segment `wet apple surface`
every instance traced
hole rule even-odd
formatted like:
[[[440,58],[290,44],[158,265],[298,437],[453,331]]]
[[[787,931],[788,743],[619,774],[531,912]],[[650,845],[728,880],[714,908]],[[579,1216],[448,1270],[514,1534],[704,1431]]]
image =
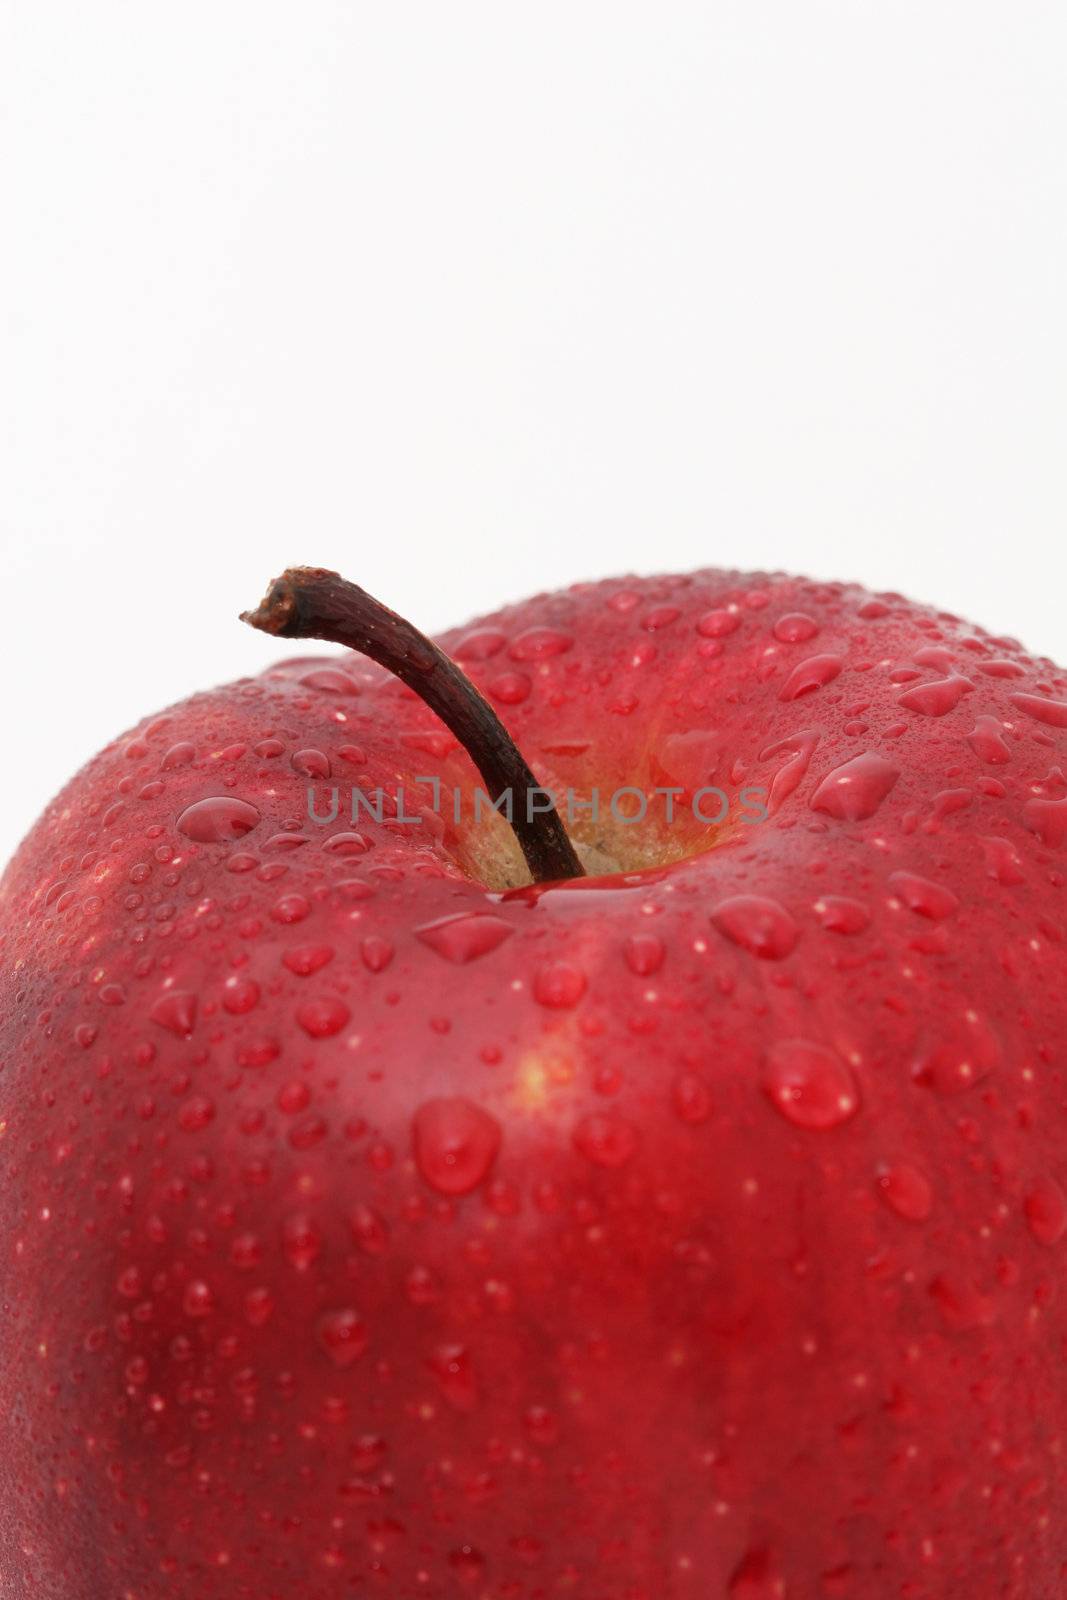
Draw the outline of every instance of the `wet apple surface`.
[[[355,652],[295,660],[153,716],[96,757],[47,810],[8,868],[0,892],[0,1529],[3,1593],[24,1600],[338,1600],[360,1595],[507,1600],[775,1600],[1060,1596],[1067,1564],[1064,1250],[1067,1246],[1063,849],[1067,833],[1067,676],[1014,643],[897,597],[786,577],[715,572],[601,582],[536,597],[439,640],[494,709],[558,810],[586,876],[536,885],[506,817],[476,801],[482,779],[466,750],[412,690]]]

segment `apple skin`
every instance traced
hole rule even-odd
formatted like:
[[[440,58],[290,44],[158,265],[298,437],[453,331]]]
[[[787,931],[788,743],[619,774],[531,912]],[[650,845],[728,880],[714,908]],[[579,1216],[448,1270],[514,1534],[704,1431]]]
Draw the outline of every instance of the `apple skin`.
[[[0,1588],[5,1600],[333,1600],[366,1595],[514,1600],[775,1600],[1062,1596],[1067,1568],[1067,1116],[1063,842],[1067,834],[1067,679],[1059,669],[944,613],[840,584],[713,571],[583,585],[510,608],[441,640],[494,703],[541,780],[558,787],[759,785],[769,792],[767,821],[719,827],[574,823],[588,863],[624,869],[600,881],[501,894],[522,868],[503,823],[307,820],[307,787],[392,785],[433,772],[471,796],[475,769],[416,698],[357,655],[292,664],[188,700],[107,747],[60,794],[14,857],[0,888]]]

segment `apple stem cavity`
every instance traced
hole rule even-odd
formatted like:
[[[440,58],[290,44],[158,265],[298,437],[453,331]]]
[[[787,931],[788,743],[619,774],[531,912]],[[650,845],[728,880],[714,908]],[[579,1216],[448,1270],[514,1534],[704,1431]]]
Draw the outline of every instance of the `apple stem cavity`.
[[[414,690],[461,743],[484,778],[491,800],[509,791],[513,799],[509,820],[535,883],[583,877],[583,868],[554,806],[539,810],[547,796],[495,712],[459,666],[424,634],[357,585],[326,569],[293,567],[273,582],[255,611],[242,613],[241,619],[261,631],[285,639],[313,638],[340,644],[368,656]],[[528,800],[532,791],[538,798],[537,809]]]

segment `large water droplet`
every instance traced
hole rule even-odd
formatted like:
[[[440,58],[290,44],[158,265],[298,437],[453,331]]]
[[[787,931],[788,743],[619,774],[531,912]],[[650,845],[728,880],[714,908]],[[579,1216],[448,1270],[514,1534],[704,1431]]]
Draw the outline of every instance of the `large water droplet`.
[[[482,1108],[461,1096],[428,1100],[416,1113],[413,1130],[415,1160],[423,1178],[442,1194],[467,1195],[485,1180],[494,1162],[501,1143],[501,1129],[496,1120]]]
[[[736,607],[713,609],[704,614],[697,623],[697,632],[707,638],[718,638],[734,632],[740,625],[741,618]]]
[[[758,895],[737,895],[723,901],[711,912],[711,921],[719,932],[750,953],[764,959],[782,959],[794,949],[800,933],[793,918],[778,901]]]
[[[332,946],[324,944],[306,944],[288,949],[282,956],[283,965],[292,973],[299,976],[310,976],[323,968],[333,960],[335,953]]]
[[[866,906],[852,898],[844,896],[826,895],[815,902],[813,908],[823,927],[829,931],[845,935],[861,933],[870,923],[870,913]]]
[[[204,1095],[191,1095],[181,1106],[178,1113],[178,1123],[185,1132],[198,1132],[208,1127],[215,1118],[216,1110],[214,1102]]]
[[[349,1022],[351,1013],[348,1006],[336,997],[326,996],[305,1001],[298,1006],[296,1016],[298,1023],[311,1038],[320,1039],[334,1036]]]
[[[816,636],[819,631],[818,624],[807,614],[800,612],[786,613],[775,623],[773,631],[778,642],[789,643],[805,642]]]
[[[320,1231],[309,1217],[301,1212],[284,1219],[281,1232],[282,1250],[287,1260],[300,1271],[304,1271],[318,1259],[322,1249],[322,1237]]]
[[[676,1078],[673,1087],[673,1100],[675,1109],[681,1120],[693,1125],[698,1125],[708,1120],[712,1111],[712,1101],[710,1092],[706,1084],[695,1074],[683,1073]]]
[[[917,874],[904,871],[891,873],[888,882],[893,895],[914,912],[931,920],[941,920],[953,914],[959,908],[959,901],[956,895],[946,887],[931,881]]]
[[[260,987],[254,980],[238,974],[234,974],[227,978],[223,986],[222,1003],[225,1010],[232,1015],[241,1015],[246,1014],[255,1008],[260,998]]]
[[[353,1239],[366,1254],[379,1257],[387,1252],[389,1240],[388,1228],[380,1215],[369,1206],[359,1203],[351,1213],[350,1224]]]
[[[360,694],[359,686],[343,671],[333,668],[318,668],[306,673],[297,680],[302,687],[315,689],[321,692],[337,694],[351,697]]]
[[[506,636],[498,630],[486,629],[474,631],[463,638],[451,652],[456,659],[478,661],[485,661],[498,654],[506,643]]]
[[[762,1087],[774,1105],[785,1118],[798,1126],[813,1130],[830,1130],[847,1121],[858,1109],[859,1095],[850,1069],[842,1059],[829,1049],[802,1039],[780,1041],[768,1051],[762,1075]]]
[[[1012,703],[1027,715],[1044,724],[1058,728],[1067,728],[1067,701],[1047,699],[1042,697],[1024,693],[1018,693],[1011,696]]]
[[[200,843],[230,842],[244,836],[261,821],[259,810],[247,802],[231,796],[205,798],[187,807],[177,819],[177,829],[190,839]]]
[[[963,1331],[990,1325],[996,1321],[997,1308],[992,1298],[982,1293],[972,1280],[957,1272],[949,1271],[935,1277],[928,1286],[928,1290],[948,1328],[953,1331]]]
[[[1025,880],[1021,862],[1017,849],[1011,841],[999,836],[985,836],[980,839],[985,855],[988,875],[1004,886],[1013,886]]]
[[[964,677],[954,674],[946,678],[915,686],[898,696],[898,705],[917,714],[932,717],[944,716],[955,708],[963,696],[972,690],[974,685]]]
[[[331,764],[327,755],[316,748],[307,748],[295,752],[291,758],[291,764],[295,772],[314,779],[327,779],[331,774]]]
[[[811,799],[811,808],[840,820],[851,821],[865,820],[873,816],[899,778],[899,769],[875,753],[868,752],[855,757],[832,771],[822,780]]]
[[[929,1216],[932,1208],[932,1190],[928,1179],[916,1168],[906,1163],[897,1163],[880,1167],[876,1179],[878,1191],[889,1206],[904,1219],[915,1222],[923,1221]]]
[[[627,1164],[636,1152],[638,1141],[636,1130],[622,1118],[606,1115],[592,1115],[581,1120],[576,1126],[573,1136],[575,1146],[579,1152],[595,1165],[610,1169],[617,1169]]]
[[[366,1324],[357,1312],[349,1307],[325,1312],[318,1320],[316,1334],[319,1344],[335,1367],[342,1370],[348,1368],[365,1353],[369,1340],[369,1332]]]
[[[163,994],[152,1006],[149,1014],[152,1020],[178,1037],[185,1038],[192,1034],[197,1019],[198,1000],[194,993],[187,991],[170,991]]]
[[[446,917],[420,926],[414,930],[417,937],[438,954],[454,964],[466,964],[494,950],[513,933],[512,925],[489,913],[471,912]]]
[[[665,954],[663,942],[658,936],[650,933],[638,933],[628,938],[624,946],[624,958],[628,967],[637,977],[648,977],[654,975],[662,966]]]
[[[786,702],[793,701],[822,687],[834,680],[840,673],[844,665],[844,659],[840,655],[823,654],[811,657],[795,666],[790,672],[779,694],[779,699]]]
[[[915,1082],[944,1094],[959,1093],[972,1087],[988,1075],[998,1064],[1001,1058],[1001,1046],[995,1033],[982,1014],[967,1008],[957,1017],[947,1016],[939,1026],[938,1035],[921,1049],[912,1069]]]
[[[517,705],[525,701],[531,692],[532,684],[528,675],[522,671],[500,673],[488,681],[487,688],[492,698],[506,705]]]
[[[1036,834],[1047,847],[1058,848],[1067,838],[1067,798],[1056,800],[1032,798],[1023,806],[1023,821],[1028,830]]]
[[[196,751],[193,745],[185,740],[172,746],[164,755],[160,764],[160,769],[164,771],[175,770],[188,766],[195,760]]]
[[[555,961],[539,968],[535,975],[533,983],[533,994],[536,1001],[549,1009],[563,1009],[575,1006],[586,990],[586,976],[580,969],[565,961]]]
[[[445,1344],[437,1347],[427,1360],[427,1365],[438,1381],[441,1391],[448,1403],[456,1409],[464,1411],[472,1409],[477,1403],[477,1386],[469,1353],[464,1346],[456,1344]]]
[[[507,654],[514,660],[525,662],[543,660],[566,652],[573,646],[573,639],[570,635],[549,627],[531,627],[519,634],[513,642]]]
[[[968,741],[981,760],[988,764],[1007,764],[1011,759],[1011,749],[1006,739],[1004,726],[999,719],[991,715],[984,714],[977,717],[974,727],[967,736]]]
[[[1067,1230],[1067,1197],[1059,1183],[1049,1175],[1039,1179],[1031,1185],[1024,1199],[1024,1214],[1031,1233],[1038,1242],[1047,1246],[1057,1244]]]
[[[748,1553],[735,1570],[730,1580],[728,1590],[729,1600],[785,1600],[786,1592],[785,1584],[768,1551],[761,1548]]]
[[[183,1311],[189,1318],[201,1318],[209,1316],[215,1310],[215,1297],[209,1285],[202,1280],[196,1279],[187,1283],[183,1293]]]
[[[377,974],[383,972],[391,964],[395,952],[392,943],[381,935],[369,935],[361,941],[360,952],[364,966],[371,972]]]
[[[310,913],[311,908],[310,903],[305,896],[294,892],[280,897],[271,908],[271,915],[274,920],[283,924],[295,924],[305,919]]]

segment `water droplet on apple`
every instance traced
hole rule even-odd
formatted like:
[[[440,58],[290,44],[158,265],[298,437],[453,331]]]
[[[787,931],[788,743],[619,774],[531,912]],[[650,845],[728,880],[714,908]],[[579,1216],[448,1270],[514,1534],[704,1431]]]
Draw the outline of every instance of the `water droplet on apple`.
[[[160,763],[160,769],[164,771],[175,770],[185,767],[194,762],[196,753],[194,746],[186,740],[173,745],[164,755]]]
[[[987,764],[1002,765],[1011,761],[1011,749],[1006,739],[1004,724],[997,718],[987,713],[977,717],[973,728],[967,736],[968,741],[980,759]]]
[[[358,1204],[354,1209],[350,1218],[350,1226],[353,1240],[368,1256],[379,1256],[385,1254],[388,1248],[389,1238],[387,1226],[381,1216],[368,1205]]]
[[[292,974],[300,976],[310,976],[322,969],[334,959],[335,952],[332,946],[325,944],[306,944],[288,949],[282,954],[282,963]]]
[[[222,1006],[230,1015],[241,1015],[246,1014],[255,1008],[260,998],[260,987],[254,980],[235,973],[225,980],[222,992]]]
[[[238,1235],[232,1242],[230,1248],[230,1260],[237,1269],[243,1271],[252,1269],[261,1262],[263,1253],[261,1239],[253,1232],[247,1231]]]
[[[362,855],[366,853],[370,847],[366,838],[358,832],[352,831],[343,831],[332,835],[326,838],[323,843],[323,849],[334,855],[344,857]]]
[[[779,699],[784,702],[793,701],[813,692],[833,681],[843,669],[844,659],[840,655],[824,654],[811,657],[792,668],[779,694]]]
[[[933,882],[917,874],[904,871],[891,873],[888,883],[893,895],[900,900],[912,911],[930,920],[941,920],[953,914],[959,908],[959,899],[947,887]]]
[[[819,634],[819,626],[808,614],[800,612],[786,613],[776,621],[773,631],[776,639],[783,643],[796,643],[808,641]]]
[[[1005,838],[996,836],[985,836],[980,840],[985,854],[988,875],[1003,886],[1013,886],[1025,881],[1021,861],[1015,845]]]
[[[348,1006],[335,997],[326,996],[305,1001],[297,1007],[296,1016],[298,1023],[311,1038],[320,1039],[334,1036],[349,1022],[351,1014]]]
[[[414,930],[417,938],[438,954],[454,964],[464,965],[494,950],[513,933],[512,925],[490,913],[470,912],[446,917],[420,926]]]
[[[478,1397],[477,1386],[469,1353],[464,1346],[457,1344],[444,1344],[437,1347],[427,1359],[427,1366],[434,1375],[444,1397],[453,1408],[463,1411],[471,1410],[476,1404]]]
[[[245,1317],[251,1326],[258,1327],[263,1326],[273,1314],[275,1303],[271,1291],[265,1287],[258,1287],[248,1291],[245,1295],[243,1304]]]
[[[296,773],[315,779],[327,779],[331,774],[331,764],[327,755],[320,750],[313,748],[306,748],[295,752],[291,758],[291,766]]]
[[[187,1283],[183,1293],[183,1311],[189,1318],[202,1318],[211,1314],[215,1309],[215,1297],[210,1287],[205,1281],[197,1279]]]
[[[762,1087],[776,1109],[789,1121],[800,1127],[820,1131],[835,1128],[853,1116],[859,1107],[859,1095],[850,1068],[835,1052],[801,1038],[779,1041],[768,1052],[762,1075]]]
[[[913,1081],[942,1094],[955,1094],[969,1089],[986,1077],[999,1064],[1002,1052],[999,1040],[986,1019],[975,1010],[968,1008],[957,1016],[946,1016],[939,1025],[936,1035],[920,1049],[912,1070]]]
[[[498,654],[506,643],[506,636],[498,630],[486,629],[472,632],[464,637],[451,652],[455,659],[481,662],[489,659]]]
[[[290,893],[280,897],[271,908],[271,915],[274,920],[283,924],[295,924],[305,919],[310,913],[311,908],[310,903],[304,896],[298,893]]]
[[[484,1556],[468,1544],[451,1552],[449,1556],[449,1565],[459,1581],[466,1586],[474,1585],[483,1579],[486,1564]]]
[[[928,1290],[948,1328],[953,1331],[964,1331],[983,1326],[989,1326],[996,1321],[997,1309],[993,1299],[980,1291],[973,1281],[961,1273],[950,1271],[938,1275],[929,1283]]]
[[[1067,799],[1052,800],[1036,797],[1024,803],[1023,812],[1023,822],[1027,829],[1037,835],[1046,846],[1057,849],[1067,840]]]
[[[307,1269],[318,1259],[322,1249],[322,1236],[314,1223],[306,1214],[298,1213],[284,1219],[281,1236],[283,1253],[291,1265],[302,1271]]]
[[[826,930],[845,935],[859,934],[870,924],[870,913],[866,906],[854,899],[844,896],[827,895],[814,902],[813,910]]]
[[[899,769],[876,754],[867,751],[834,769],[822,779],[811,799],[811,808],[839,820],[850,821],[866,820],[874,815],[899,778]]]
[[[539,968],[533,979],[533,996],[538,1003],[550,1009],[565,1009],[576,1005],[585,992],[587,980],[584,973],[572,964],[562,960],[549,963]]]
[[[573,1135],[575,1147],[587,1159],[595,1165],[609,1169],[619,1169],[631,1160],[638,1147],[638,1136],[636,1130],[622,1118],[608,1115],[594,1115],[583,1118],[577,1125]]]
[[[487,684],[488,691],[492,698],[505,705],[516,705],[526,701],[531,691],[532,685],[529,676],[522,672],[508,672],[495,675]]]
[[[1010,696],[1013,704],[1026,715],[1048,726],[1062,729],[1067,727],[1067,700],[1055,700],[1025,693],[1017,693]]]
[[[351,697],[360,694],[359,686],[343,671],[333,668],[319,668],[306,673],[297,680],[302,687],[316,689],[321,692],[343,695]]]
[[[876,1184],[879,1193],[889,1206],[902,1218],[915,1222],[923,1221],[930,1215],[933,1199],[931,1185],[925,1176],[915,1167],[906,1163],[898,1163],[879,1167],[876,1177]]]
[[[641,625],[645,631],[652,632],[661,631],[671,626],[682,613],[677,606],[663,605],[654,608],[646,614],[642,621]]]
[[[236,1062],[240,1067],[261,1068],[270,1064],[280,1056],[280,1046],[277,1040],[269,1036],[246,1041],[239,1046],[236,1052]]]
[[[376,974],[385,971],[394,958],[394,947],[390,941],[379,935],[369,935],[361,941],[360,952],[363,965],[371,972]]]
[[[624,959],[631,972],[640,977],[649,977],[658,972],[664,962],[665,952],[662,940],[656,935],[649,933],[639,933],[628,938],[624,946]]]
[[[200,843],[231,842],[245,835],[261,821],[259,810],[247,802],[231,796],[205,798],[187,807],[179,816],[176,824],[179,831],[189,838]]]
[[[681,1120],[693,1125],[698,1125],[708,1120],[712,1110],[712,1101],[710,1092],[706,1084],[694,1074],[684,1072],[676,1078],[673,1087],[673,1102],[676,1111]]]
[[[767,1550],[761,1548],[748,1553],[735,1570],[730,1580],[728,1590],[729,1600],[785,1600],[786,1590],[785,1583]]]
[[[152,1006],[149,1014],[152,1020],[179,1038],[187,1038],[192,1034],[196,1022],[198,1005],[197,996],[190,991],[169,991],[161,996]]]
[[[572,636],[554,628],[546,627],[531,627],[519,634],[510,646],[508,653],[512,660],[524,662],[544,660],[569,651],[573,644]]]
[[[750,953],[764,959],[782,959],[792,952],[799,936],[799,930],[793,918],[779,902],[768,897],[744,894],[731,897],[723,901],[712,911],[710,920],[720,933]]]
[[[898,705],[917,714],[930,717],[941,717],[953,710],[963,696],[972,690],[974,686],[967,678],[954,674],[943,679],[915,686],[898,696]]]
[[[365,1353],[369,1342],[369,1331],[366,1324],[357,1312],[349,1307],[326,1312],[317,1320],[316,1333],[318,1342],[334,1366],[342,1370],[348,1368]]]
[[[182,1104],[178,1113],[178,1123],[185,1132],[199,1132],[206,1128],[215,1119],[216,1109],[214,1102],[204,1095],[193,1095]]]
[[[705,638],[719,638],[733,633],[740,625],[741,618],[736,608],[717,608],[709,611],[700,618],[697,624],[697,632]]]
[[[1026,1194],[1023,1208],[1027,1224],[1034,1239],[1041,1244],[1050,1246],[1059,1242],[1067,1229],[1067,1197],[1059,1183],[1050,1176],[1045,1176],[1033,1183]]]
[[[468,1194],[485,1180],[494,1162],[501,1143],[501,1129],[496,1120],[482,1108],[461,1097],[431,1099],[420,1107],[414,1119],[413,1136],[416,1165],[426,1182],[443,1194],[456,1196]]]

